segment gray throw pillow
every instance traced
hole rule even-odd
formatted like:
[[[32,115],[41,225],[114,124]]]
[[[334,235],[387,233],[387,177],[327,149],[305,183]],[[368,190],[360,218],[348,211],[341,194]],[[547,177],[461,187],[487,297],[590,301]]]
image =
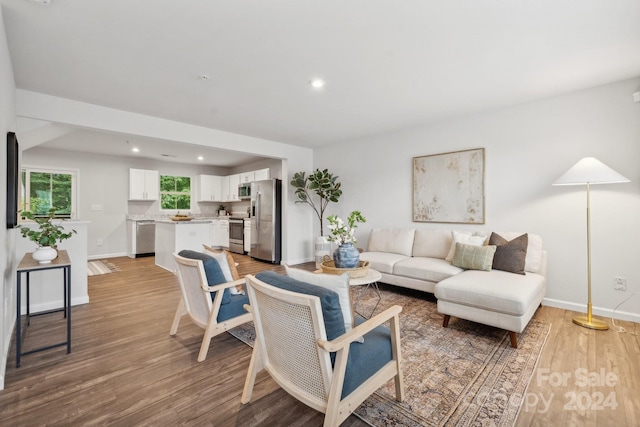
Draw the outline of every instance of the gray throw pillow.
[[[508,241],[498,234],[492,231],[489,241],[489,245],[495,245],[497,246],[493,261],[493,269],[501,270],[521,275],[525,275],[525,264],[528,242],[528,234],[524,234],[509,241]]]

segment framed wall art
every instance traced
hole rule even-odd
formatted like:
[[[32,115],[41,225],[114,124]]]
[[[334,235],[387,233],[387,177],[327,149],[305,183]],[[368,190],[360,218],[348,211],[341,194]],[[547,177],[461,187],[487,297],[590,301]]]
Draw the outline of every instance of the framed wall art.
[[[484,175],[484,148],[475,149],[431,155],[413,158],[413,222],[423,222],[485,224]]]

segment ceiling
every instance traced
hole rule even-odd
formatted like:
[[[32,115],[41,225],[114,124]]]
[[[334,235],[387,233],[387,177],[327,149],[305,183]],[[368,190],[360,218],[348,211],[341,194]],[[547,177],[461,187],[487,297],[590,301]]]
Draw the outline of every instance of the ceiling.
[[[629,78],[640,76],[640,2],[636,0],[449,0],[304,0],[189,0],[52,0],[47,7],[33,0],[1,0],[17,88],[226,131],[311,148],[389,132],[490,109],[501,108]],[[323,90],[312,89],[309,80],[320,77],[327,81]]]

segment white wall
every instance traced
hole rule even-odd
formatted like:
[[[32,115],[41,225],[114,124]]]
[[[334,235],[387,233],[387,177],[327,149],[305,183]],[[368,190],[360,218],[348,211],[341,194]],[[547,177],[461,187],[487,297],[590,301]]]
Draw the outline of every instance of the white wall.
[[[4,380],[8,350],[9,350],[15,317],[15,266],[13,260],[13,256],[15,244],[15,230],[6,230],[6,132],[15,130],[16,123],[15,106],[15,96],[16,90],[10,57],[7,42],[2,11],[0,6],[0,139],[4,148],[0,149],[0,186],[0,210],[3,220],[0,226],[0,267],[3,273],[2,286],[0,290],[0,297],[2,301],[0,320],[0,351],[2,356],[0,360],[0,390],[4,389]]]
[[[632,93],[640,89],[640,78],[633,79],[502,110],[490,112],[390,134],[319,148],[314,151],[314,168],[326,168],[340,176],[344,193],[339,204],[329,212],[345,216],[352,210],[360,210],[369,221],[358,229],[359,246],[365,245],[371,227],[396,227],[520,231],[540,234],[549,253],[548,286],[545,304],[584,311],[586,302],[586,195],[584,186],[552,187],[552,182],[584,156],[594,156],[632,181],[626,184],[592,186],[592,264],[594,313],[609,315],[618,304],[631,296],[616,312],[616,316],[640,321],[640,295],[630,296],[640,290],[640,268],[637,245],[640,240],[640,167],[640,103],[633,103]],[[486,224],[482,226],[412,222],[412,157],[482,147],[486,149],[485,184],[486,206]],[[626,277],[628,284],[628,292],[613,291],[614,276]]]

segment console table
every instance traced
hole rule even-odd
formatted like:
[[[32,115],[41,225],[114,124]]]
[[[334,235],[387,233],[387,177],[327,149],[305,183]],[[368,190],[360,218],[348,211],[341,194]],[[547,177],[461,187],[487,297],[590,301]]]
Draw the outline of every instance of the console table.
[[[31,253],[26,253],[17,268],[17,272],[16,285],[17,289],[16,298],[17,302],[16,319],[16,367],[20,367],[21,356],[65,345],[67,346],[67,355],[71,350],[71,263],[67,251],[63,250],[58,250],[58,257],[49,263],[41,264],[34,260]],[[32,315],[30,312],[30,274],[40,271],[48,270],[61,269],[63,273],[63,308],[40,312]],[[22,352],[22,345],[31,317],[60,311],[64,312],[64,316],[67,322],[67,337],[66,341],[51,345],[30,350],[26,352]],[[24,272],[26,275],[26,323],[23,331],[22,327],[21,312],[21,279]]]

